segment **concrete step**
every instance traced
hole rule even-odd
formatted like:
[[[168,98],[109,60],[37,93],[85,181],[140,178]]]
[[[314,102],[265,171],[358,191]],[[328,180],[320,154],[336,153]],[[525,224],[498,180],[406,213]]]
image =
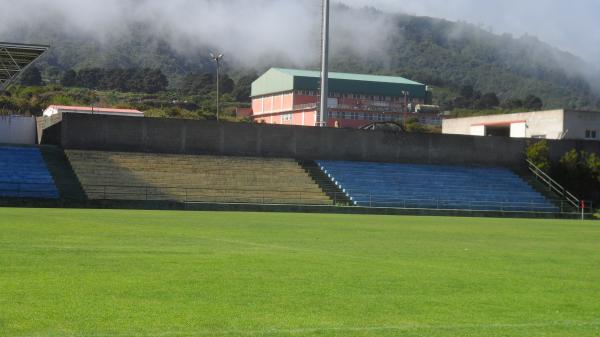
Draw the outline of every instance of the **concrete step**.
[[[74,171],[63,150],[56,146],[45,145],[40,147],[41,154],[53,178],[60,195],[60,199],[83,200],[87,199],[86,195]]]

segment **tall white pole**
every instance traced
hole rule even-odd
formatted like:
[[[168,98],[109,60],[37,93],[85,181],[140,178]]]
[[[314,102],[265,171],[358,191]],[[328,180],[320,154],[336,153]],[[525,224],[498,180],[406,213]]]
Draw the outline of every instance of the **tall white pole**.
[[[210,53],[210,57],[216,62],[217,71],[216,84],[216,120],[219,121],[220,105],[220,96],[219,85],[220,69],[221,61],[223,57],[223,54],[217,53]]]
[[[321,127],[325,127],[328,115],[328,64],[329,42],[329,0],[323,0],[322,5],[322,14],[323,18],[322,27],[322,35],[321,58],[321,77],[320,100],[320,114],[319,123]]]
[[[216,120],[219,121],[220,99],[219,83],[220,73],[220,58],[217,58],[216,61],[217,65],[217,69],[216,88]]]

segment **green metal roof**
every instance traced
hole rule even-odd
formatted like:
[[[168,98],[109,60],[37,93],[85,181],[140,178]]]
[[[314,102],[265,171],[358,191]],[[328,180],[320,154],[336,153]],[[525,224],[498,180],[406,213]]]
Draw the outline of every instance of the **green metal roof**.
[[[366,94],[371,95],[402,96],[402,91],[409,91],[411,97],[420,98],[425,98],[426,94],[426,85],[400,77],[345,73],[329,72],[329,90],[333,92]],[[316,71],[280,68],[271,68],[252,84],[252,96],[254,97],[295,90],[316,90],[319,88],[320,76],[320,72]]]

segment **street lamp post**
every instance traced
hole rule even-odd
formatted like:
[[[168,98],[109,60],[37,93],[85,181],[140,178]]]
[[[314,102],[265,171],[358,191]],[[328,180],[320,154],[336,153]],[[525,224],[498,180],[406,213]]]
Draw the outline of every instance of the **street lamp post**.
[[[216,62],[217,73],[216,78],[216,109],[216,118],[218,122],[219,120],[220,105],[219,88],[220,68],[220,64],[222,59],[224,55],[220,53],[210,53],[210,57]]]

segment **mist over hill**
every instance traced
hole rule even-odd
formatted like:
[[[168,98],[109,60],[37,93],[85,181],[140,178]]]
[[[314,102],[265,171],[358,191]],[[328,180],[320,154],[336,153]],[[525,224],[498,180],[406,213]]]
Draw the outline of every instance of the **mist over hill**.
[[[35,21],[4,18],[6,23],[0,29],[0,40],[50,44],[53,49],[37,64],[47,79],[55,82],[65,70],[96,67],[109,68],[160,68],[168,77],[174,87],[183,76],[191,73],[214,72],[214,66],[208,56],[209,50],[220,50],[226,54],[225,70],[233,77],[252,71],[260,72],[272,66],[318,68],[319,38],[319,6],[315,0],[297,3],[263,0],[250,2],[238,0],[192,2],[182,15],[182,0],[161,7],[162,2],[108,1],[103,7],[119,9],[109,13],[99,7],[91,9],[96,16],[66,5],[76,6],[72,1],[60,0],[46,10],[46,16],[37,13]],[[471,24],[403,14],[390,14],[371,8],[354,8],[338,4],[332,10],[332,70],[404,76],[433,86],[434,93],[452,91],[464,85],[471,85],[483,92],[496,92],[501,99],[522,98],[530,94],[541,96],[547,108],[600,109],[600,72],[574,55],[557,49],[531,36],[497,35]],[[109,18],[101,21],[95,16]]]

